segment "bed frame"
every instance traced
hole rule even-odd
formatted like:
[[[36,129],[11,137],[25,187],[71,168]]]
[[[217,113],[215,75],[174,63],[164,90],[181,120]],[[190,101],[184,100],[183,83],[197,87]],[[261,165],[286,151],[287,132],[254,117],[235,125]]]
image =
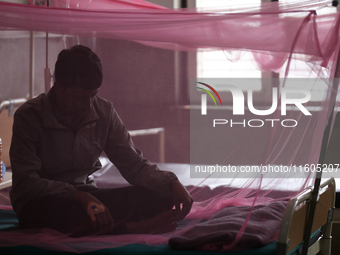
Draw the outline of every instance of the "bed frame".
[[[287,206],[282,220],[280,232],[276,250],[276,255],[284,255],[288,254],[301,244],[304,238],[304,232],[306,228],[306,225],[312,192],[313,188],[307,188],[290,200]],[[308,255],[316,254],[320,252],[325,255],[331,255],[331,238],[334,208],[335,204],[335,197],[336,191],[334,177],[323,181],[320,186],[318,203],[317,204],[312,230],[313,233],[320,229],[322,234],[316,242],[309,247],[308,251]]]

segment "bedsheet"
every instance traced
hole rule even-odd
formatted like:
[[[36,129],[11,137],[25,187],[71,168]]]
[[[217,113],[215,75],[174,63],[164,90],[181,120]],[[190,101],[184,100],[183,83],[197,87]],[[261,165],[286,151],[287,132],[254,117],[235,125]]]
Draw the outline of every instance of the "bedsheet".
[[[150,255],[148,254],[161,255],[215,255],[221,253],[214,251],[209,251],[191,250],[185,249],[181,250],[177,249],[176,250],[172,249],[167,245],[163,245],[153,246],[137,244],[133,244],[115,248],[103,249],[84,253],[82,254],[95,255],[106,255],[111,254],[130,255],[134,254],[141,255]],[[38,255],[42,254],[47,255],[68,255],[75,254],[72,252],[56,251],[25,245],[18,245],[16,246],[4,246],[0,247],[0,253],[8,255],[12,254],[15,255]],[[0,209],[0,234],[19,229],[18,228],[18,221],[13,211]],[[233,255],[274,255],[276,248],[276,242],[271,242],[264,246],[257,248],[246,250],[229,252],[225,252],[222,254]],[[302,246],[300,246],[300,252],[298,246],[290,255],[296,255],[301,254],[301,250]],[[313,234],[313,239],[312,243],[316,241],[320,235],[320,229],[317,232]],[[0,245],[2,243],[0,238]]]
[[[175,250],[171,249],[168,245],[163,245],[153,246],[137,244],[133,244],[120,247],[107,249],[103,249],[95,251],[83,253],[85,254],[94,255],[119,254],[129,255],[132,254],[152,254],[156,255],[160,254],[165,255],[175,255],[179,254],[192,255],[214,255],[220,253],[213,251],[185,250]],[[54,251],[26,245],[16,245],[18,246],[0,247],[0,254],[31,255],[45,254],[50,255],[75,254],[71,252]],[[18,222],[14,212],[7,210],[0,210],[0,233],[16,230],[18,229]],[[244,251],[228,252],[224,254],[233,255],[274,255],[276,247],[276,242],[272,242],[267,245],[262,247]],[[1,238],[0,243],[1,245]]]

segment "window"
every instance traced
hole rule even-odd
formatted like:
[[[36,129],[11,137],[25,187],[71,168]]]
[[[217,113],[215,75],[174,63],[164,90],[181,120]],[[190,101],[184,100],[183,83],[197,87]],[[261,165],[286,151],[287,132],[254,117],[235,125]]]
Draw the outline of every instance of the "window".
[[[252,53],[248,52],[230,51],[225,50],[213,51],[203,51],[197,52],[196,57],[197,64],[196,71],[196,77],[201,81],[209,84],[209,79],[213,84],[213,78],[219,79],[220,78],[254,78],[256,84],[252,84],[251,88],[254,92],[254,100],[260,100],[265,105],[271,104],[271,95],[272,87],[276,87],[280,88],[282,85],[282,79],[272,82],[268,85],[269,79],[263,79],[267,77],[283,78],[287,64],[287,60],[278,73],[266,73],[259,71],[254,61]],[[303,79],[299,88],[311,90],[311,101],[318,102],[324,100],[328,86],[320,80],[316,80],[308,81]],[[292,59],[290,66],[289,78],[318,78],[317,74],[312,72],[311,68],[305,62]],[[206,10],[215,10],[221,8],[223,4],[225,5],[226,1],[212,0],[196,0],[196,7]],[[240,6],[259,7],[262,0],[230,0],[227,2]],[[199,95],[202,93],[191,81],[190,87],[191,103],[200,101]],[[221,96],[226,99],[224,101],[229,105],[232,101],[231,93],[223,90],[219,85],[212,85]],[[318,15],[323,14],[334,13],[338,10],[333,7],[326,7],[317,11]],[[293,86],[296,87],[297,82],[296,81],[287,82],[285,86],[288,88]],[[243,81],[244,86],[240,88],[245,91],[250,88]],[[256,93],[256,91],[261,91],[261,93]]]

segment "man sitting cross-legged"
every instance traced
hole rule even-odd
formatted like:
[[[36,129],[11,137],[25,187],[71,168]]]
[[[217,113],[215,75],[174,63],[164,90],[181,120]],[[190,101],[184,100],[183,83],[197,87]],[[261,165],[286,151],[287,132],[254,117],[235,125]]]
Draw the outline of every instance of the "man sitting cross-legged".
[[[87,47],[79,45],[60,52],[55,67],[55,83],[51,90],[25,103],[15,113],[10,154],[13,177],[13,187],[10,193],[11,201],[22,228],[51,228],[72,236],[80,236],[96,234],[153,233],[175,230],[178,220],[183,219],[190,211],[193,201],[190,195],[172,172],[158,170],[157,166],[150,163],[134,145],[123,123],[110,102],[96,95],[102,82],[102,68],[99,58]],[[98,189],[88,176],[101,168],[99,157],[103,151],[132,186],[118,189]]]

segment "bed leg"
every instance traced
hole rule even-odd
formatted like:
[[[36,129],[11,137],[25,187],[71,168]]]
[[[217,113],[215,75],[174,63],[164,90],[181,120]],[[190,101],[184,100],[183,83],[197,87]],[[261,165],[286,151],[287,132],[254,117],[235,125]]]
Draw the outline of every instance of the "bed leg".
[[[326,255],[331,255],[331,242],[332,238],[331,237],[329,238],[322,238],[320,241],[321,254]]]
[[[277,242],[276,252],[275,255],[286,255],[288,250],[289,245],[285,243],[283,243]]]
[[[331,255],[331,247],[332,235],[331,237],[332,229],[332,222],[329,222],[323,226],[322,229],[323,236],[321,240],[320,241],[321,254],[326,255]]]

